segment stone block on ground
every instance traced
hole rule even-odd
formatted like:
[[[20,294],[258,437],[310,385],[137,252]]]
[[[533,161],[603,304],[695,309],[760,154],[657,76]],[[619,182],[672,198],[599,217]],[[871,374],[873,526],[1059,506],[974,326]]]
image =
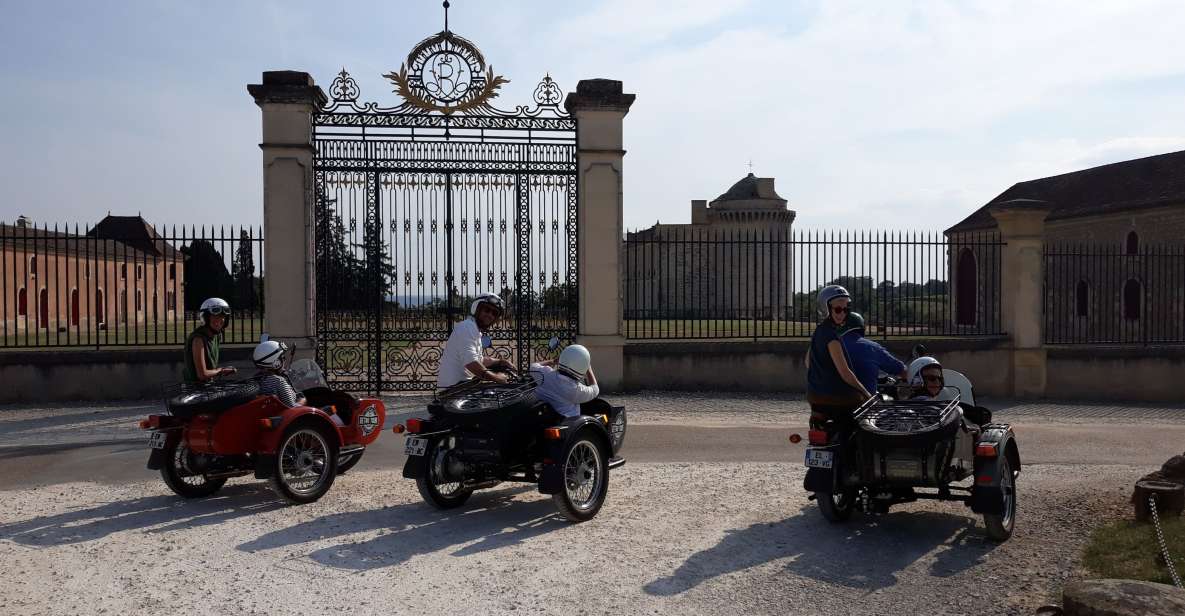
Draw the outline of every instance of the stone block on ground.
[[[1067,584],[1063,591],[1063,616],[1179,616],[1185,613],[1185,591],[1169,585],[1133,580],[1104,579],[1100,580],[1079,580]]]

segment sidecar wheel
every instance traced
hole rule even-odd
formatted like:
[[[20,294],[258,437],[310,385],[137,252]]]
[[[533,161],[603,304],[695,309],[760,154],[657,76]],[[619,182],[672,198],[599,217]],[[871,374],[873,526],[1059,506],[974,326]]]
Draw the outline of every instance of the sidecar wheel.
[[[564,517],[573,522],[582,522],[592,519],[598,513],[606,498],[608,482],[608,457],[599,444],[590,434],[586,433],[575,440],[568,448],[564,456],[563,471],[563,488],[552,497],[559,511]]]
[[[226,477],[210,479],[206,475],[191,473],[187,467],[190,453],[180,437],[167,444],[165,451],[165,459],[160,471],[163,481],[174,493],[185,498],[201,498],[210,496],[217,492],[227,481]]]
[[[324,431],[306,423],[291,426],[285,431],[275,458],[275,466],[270,481],[271,487],[280,497],[293,504],[309,504],[319,499],[331,488],[337,473],[337,444]]]
[[[857,501],[857,494],[855,490],[843,489],[839,493],[815,492],[816,499],[819,505],[819,509],[824,518],[833,523],[845,522],[850,518],[855,509]]]
[[[1006,456],[1004,456],[1002,462],[1000,487],[1003,499],[1003,514],[983,514],[987,534],[989,538],[997,542],[1002,542],[1009,539],[1014,529],[1016,509],[1016,494],[1015,475]]]
[[[461,482],[451,481],[443,476],[444,470],[443,466],[447,451],[439,448],[439,441],[430,444],[425,454],[428,459],[426,476],[416,478],[417,487],[423,499],[432,506],[442,510],[455,508],[464,504],[472,494],[472,490],[463,488]]]

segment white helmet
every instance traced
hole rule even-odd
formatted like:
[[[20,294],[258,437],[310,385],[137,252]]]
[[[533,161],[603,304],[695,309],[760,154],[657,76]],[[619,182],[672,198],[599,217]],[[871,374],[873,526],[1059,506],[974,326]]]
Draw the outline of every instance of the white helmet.
[[[842,286],[833,284],[823,287],[819,292],[817,296],[818,308],[824,318],[828,317],[831,309],[830,307],[831,301],[841,298],[851,298],[849,292]]]
[[[942,367],[938,360],[932,357],[924,356],[913,360],[909,365],[907,373],[908,381],[911,385],[922,385],[922,380],[921,373],[923,369],[932,366]]]
[[[231,314],[231,308],[228,302],[218,297],[212,297],[203,301],[200,307],[199,313],[204,324],[208,325],[210,316],[213,315],[226,315],[226,324],[229,325]]]
[[[271,369],[281,369],[283,368],[288,349],[287,345],[281,342],[273,340],[268,340],[257,345],[253,353],[253,359],[254,363],[258,368]]]
[[[484,293],[476,297],[471,304],[469,314],[475,317],[479,306],[484,303],[492,305],[500,315],[504,312],[505,305],[503,301],[498,295],[491,293]]]
[[[566,347],[561,353],[558,362],[560,370],[576,378],[581,379],[585,378],[591,363],[591,357],[589,351],[582,345],[575,344]]]

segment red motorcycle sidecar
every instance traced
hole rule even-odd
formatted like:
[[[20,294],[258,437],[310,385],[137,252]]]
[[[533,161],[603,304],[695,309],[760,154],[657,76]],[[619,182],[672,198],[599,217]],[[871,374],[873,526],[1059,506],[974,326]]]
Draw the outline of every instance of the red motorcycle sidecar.
[[[378,399],[358,399],[349,394],[320,386],[304,390],[307,406],[288,408],[274,396],[260,396],[256,382],[250,381],[176,387],[167,398],[168,414],[152,414],[139,425],[150,432],[148,469],[159,470],[164,481],[176,494],[189,498],[207,497],[218,491],[228,479],[253,473],[257,479],[268,479],[275,492],[290,503],[301,504],[317,501],[330,489],[336,476],[354,466],[360,460],[366,446],[377,440],[385,420],[385,405]]]

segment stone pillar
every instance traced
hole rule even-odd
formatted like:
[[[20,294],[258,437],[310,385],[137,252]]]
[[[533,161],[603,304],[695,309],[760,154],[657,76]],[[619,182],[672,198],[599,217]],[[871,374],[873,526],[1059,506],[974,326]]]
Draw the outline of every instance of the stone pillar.
[[[315,350],[315,278],[313,232],[313,174],[312,113],[326,103],[326,96],[308,73],[295,71],[268,71],[263,73],[261,84],[248,85],[248,90],[262,111],[262,139],[264,230],[264,290],[265,312],[264,331],[289,345],[297,358],[313,357]]]
[[[576,90],[567,96],[565,108],[577,121],[579,308],[579,329],[577,341],[590,350],[597,375],[603,389],[612,391],[621,389],[624,373],[624,337],[622,333],[622,279],[623,199],[622,180],[623,158],[623,120],[636,96],[622,93],[622,82],[606,79],[580,80]]]
[[[993,206],[989,211],[996,220],[1005,246],[1002,255],[1001,315],[1003,326],[1012,340],[1012,362],[1010,368],[1013,395],[1020,397],[1044,397],[1046,385],[1046,354],[1043,335],[1044,324],[1043,305],[1044,267],[1043,259],[1044,221],[1050,210],[1049,203],[1029,200],[1004,202]]]

